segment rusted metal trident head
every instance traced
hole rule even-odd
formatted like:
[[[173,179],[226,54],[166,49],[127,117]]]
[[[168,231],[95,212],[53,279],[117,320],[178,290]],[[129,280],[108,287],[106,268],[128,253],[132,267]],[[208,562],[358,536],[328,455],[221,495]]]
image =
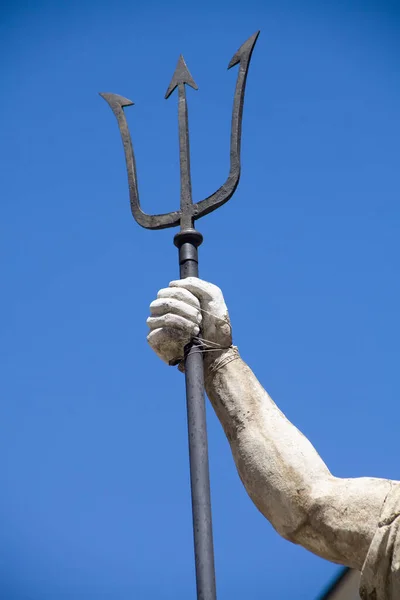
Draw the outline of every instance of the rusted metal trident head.
[[[239,64],[239,69],[234,98],[232,117],[230,149],[230,170],[227,180],[217,191],[204,200],[193,204],[191,187],[188,119],[185,84],[190,85],[193,89],[198,89],[186,65],[183,56],[180,56],[176,69],[166,93],[165,99],[178,87],[179,103],[178,113],[179,125],[181,191],[180,204],[180,210],[158,215],[150,215],[143,212],[140,206],[135,161],[131,138],[123,108],[134,103],[128,99],[112,93],[104,93],[100,94],[108,103],[117,119],[123,143],[127,167],[131,209],[134,218],[142,227],[150,229],[161,229],[180,225],[181,231],[192,229],[194,221],[211,212],[229,200],[235,191],[240,177],[240,162],[241,128],[246,80],[251,57],[259,32],[257,32],[246,41],[235,54],[228,65],[228,69]]]

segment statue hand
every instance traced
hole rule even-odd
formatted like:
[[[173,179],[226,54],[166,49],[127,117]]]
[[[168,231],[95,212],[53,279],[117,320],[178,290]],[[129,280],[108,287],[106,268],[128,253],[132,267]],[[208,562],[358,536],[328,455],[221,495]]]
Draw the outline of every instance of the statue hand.
[[[227,308],[221,291],[217,286],[194,277],[184,279],[171,282],[168,288],[162,289],[158,292],[157,299],[151,303],[150,308],[151,316],[146,320],[151,331],[147,338],[150,345],[160,358],[168,364],[174,365],[181,361],[184,355],[184,348],[196,335],[207,341],[204,344],[205,348],[228,348],[232,343],[231,327]]]

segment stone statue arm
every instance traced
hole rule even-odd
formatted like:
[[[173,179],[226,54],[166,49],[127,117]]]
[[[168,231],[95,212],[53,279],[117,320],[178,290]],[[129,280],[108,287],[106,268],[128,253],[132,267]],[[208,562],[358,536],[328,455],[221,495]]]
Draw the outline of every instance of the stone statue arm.
[[[151,317],[147,320],[151,331],[147,339],[158,355],[167,363],[174,364],[182,358],[184,345],[198,334],[201,327],[205,352],[204,358],[206,391],[228,439],[239,475],[250,497],[261,512],[284,538],[302,546],[326,559],[361,570],[369,547],[377,527],[385,499],[391,489],[392,481],[371,478],[343,479],[334,477],[307,438],[284,416],[232,345],[231,326],[222,293],[216,286],[195,278],[189,278],[171,283],[169,288],[160,291],[157,299],[151,305]]]
[[[207,356],[206,361],[206,391],[228,438],[239,475],[250,497],[261,512],[284,538],[302,546],[325,559],[361,570],[372,539],[377,527],[384,501],[391,488],[390,481],[369,478],[343,479],[334,477],[307,438],[286,418],[263,388],[248,366],[239,357],[214,371],[212,362]]]

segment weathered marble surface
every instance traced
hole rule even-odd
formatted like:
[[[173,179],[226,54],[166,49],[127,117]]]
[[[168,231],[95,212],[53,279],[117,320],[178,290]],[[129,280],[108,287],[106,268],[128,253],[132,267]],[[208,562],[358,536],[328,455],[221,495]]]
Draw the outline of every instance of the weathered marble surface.
[[[228,313],[221,290],[214,285],[195,278],[171,282],[169,287],[159,291],[157,298],[150,306],[151,315],[147,321],[151,331],[147,337],[150,345],[166,364],[177,364],[183,357],[183,347],[201,331],[201,337],[206,340],[204,356],[206,391],[229,441],[239,475],[248,493],[257,507],[283,537],[331,561],[355,568],[362,572],[360,593],[363,600],[400,600],[400,482],[370,478],[339,479],[333,476],[312,445],[294,425],[289,422],[260,384],[251,370],[242,360],[237,349],[232,346],[232,332]]]

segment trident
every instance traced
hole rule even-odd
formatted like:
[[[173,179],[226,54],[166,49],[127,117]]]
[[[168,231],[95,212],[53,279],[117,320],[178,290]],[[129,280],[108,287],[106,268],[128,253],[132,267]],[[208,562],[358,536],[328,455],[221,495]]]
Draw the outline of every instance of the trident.
[[[255,32],[239,49],[229,63],[228,69],[239,64],[232,114],[230,150],[230,172],[225,182],[215,193],[193,205],[191,182],[188,119],[185,84],[198,89],[181,54],[166,94],[167,99],[178,86],[178,108],[180,167],[180,210],[152,216],[143,212],[139,200],[135,160],[130,134],[123,108],[134,104],[129,99],[112,93],[101,93],[117,119],[124,148],[128,177],[131,211],[138,224],[147,229],[162,229],[180,225],[180,230],[173,239],[179,251],[180,277],[198,276],[198,249],[204,238],[194,227],[194,221],[213,211],[230,199],[238,186],[240,174],[241,129],[246,81],[251,57],[259,32]],[[211,509],[204,387],[203,359],[199,342],[192,342],[185,350],[185,372],[192,508],[196,573],[197,600],[216,600],[216,594]]]

